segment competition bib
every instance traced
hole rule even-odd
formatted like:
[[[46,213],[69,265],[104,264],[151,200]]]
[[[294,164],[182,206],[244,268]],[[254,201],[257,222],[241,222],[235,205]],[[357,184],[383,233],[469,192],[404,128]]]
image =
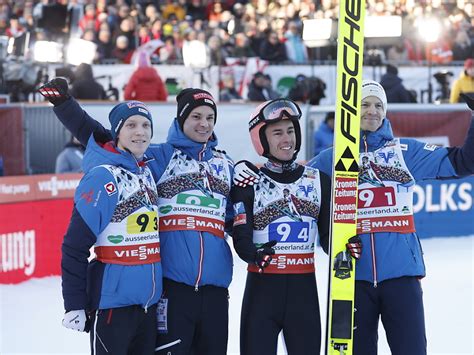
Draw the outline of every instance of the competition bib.
[[[380,232],[394,232],[409,233],[415,231],[413,212],[413,189],[415,182],[404,161],[399,140],[395,139],[376,151],[360,154],[359,167],[359,182],[357,216],[357,234]]]

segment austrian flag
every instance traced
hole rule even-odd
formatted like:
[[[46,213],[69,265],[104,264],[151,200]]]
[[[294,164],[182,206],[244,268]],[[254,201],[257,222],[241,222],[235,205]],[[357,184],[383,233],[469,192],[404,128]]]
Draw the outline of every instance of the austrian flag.
[[[110,196],[116,193],[117,192],[115,184],[112,182],[108,182],[110,183],[105,184],[104,187],[108,195]]]

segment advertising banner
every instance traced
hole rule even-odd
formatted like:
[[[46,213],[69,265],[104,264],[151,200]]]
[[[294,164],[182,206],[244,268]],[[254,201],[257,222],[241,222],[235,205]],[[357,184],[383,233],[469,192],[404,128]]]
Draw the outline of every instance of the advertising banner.
[[[465,236],[474,235],[474,211],[473,207],[474,195],[474,175],[460,180],[440,180],[420,182],[414,187],[414,202],[415,222],[417,233],[421,238],[438,237]]]
[[[5,177],[0,178],[0,283],[18,283],[34,277],[41,277],[60,274],[60,260],[62,240],[70,220],[73,203],[73,196],[82,174],[62,174],[60,175],[44,175]]]

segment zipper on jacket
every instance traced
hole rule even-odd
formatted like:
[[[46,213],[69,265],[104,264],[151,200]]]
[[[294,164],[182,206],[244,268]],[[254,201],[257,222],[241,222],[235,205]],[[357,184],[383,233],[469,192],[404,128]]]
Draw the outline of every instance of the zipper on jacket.
[[[204,143],[202,148],[198,153],[198,157],[199,161],[202,161],[203,157],[207,147],[207,143],[208,142]]]
[[[203,237],[201,232],[199,232],[200,244],[200,254],[198,268],[198,273],[195,284],[195,291],[197,292],[199,289],[199,283],[201,279],[202,275],[203,259],[204,250],[203,245]]]
[[[374,288],[377,288],[377,269],[376,264],[375,245],[375,238],[374,233],[370,233],[371,247],[372,262],[373,280],[374,280],[373,285]]]
[[[156,290],[155,273],[155,263],[153,263],[151,264],[152,270],[152,283],[153,287],[152,288],[152,292],[151,296],[147,301],[144,309],[145,313],[147,313],[149,304],[152,300],[155,294]]]
[[[364,133],[362,137],[364,145],[364,152],[366,153],[368,152],[367,137],[365,133]]]

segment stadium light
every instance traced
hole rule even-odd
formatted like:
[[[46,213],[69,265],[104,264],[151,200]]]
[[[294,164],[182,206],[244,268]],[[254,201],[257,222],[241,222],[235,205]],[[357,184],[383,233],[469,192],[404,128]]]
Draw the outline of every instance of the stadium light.
[[[395,37],[400,37],[402,34],[402,20],[401,16],[366,16],[364,27],[364,36],[368,38]]]
[[[206,44],[198,40],[194,40],[183,43],[183,61],[185,66],[188,66],[194,69],[207,69],[210,65],[210,58],[209,49]]]
[[[61,62],[63,58],[62,51],[62,45],[56,42],[48,41],[37,41],[34,45],[33,54],[34,60],[39,62],[43,62],[56,63]]]
[[[330,19],[309,19],[303,21],[303,29],[302,38],[306,46],[311,48],[315,47],[319,47],[327,45],[330,39],[333,32],[333,21]]]
[[[96,54],[97,45],[90,41],[85,40],[78,38],[71,38],[68,43],[66,54],[66,61],[70,64],[74,65],[78,65],[82,63],[92,64]]]
[[[428,103],[433,103],[432,96],[433,90],[431,77],[432,75],[431,44],[437,41],[441,33],[442,27],[441,23],[438,18],[431,17],[427,17],[419,20],[417,23],[418,32],[420,36],[427,44],[430,52],[427,59],[428,61]]]
[[[433,43],[437,41],[440,35],[441,31],[441,22],[435,18],[432,17],[428,18],[424,18],[420,20],[417,24],[418,32],[420,36],[425,42],[429,43]]]

